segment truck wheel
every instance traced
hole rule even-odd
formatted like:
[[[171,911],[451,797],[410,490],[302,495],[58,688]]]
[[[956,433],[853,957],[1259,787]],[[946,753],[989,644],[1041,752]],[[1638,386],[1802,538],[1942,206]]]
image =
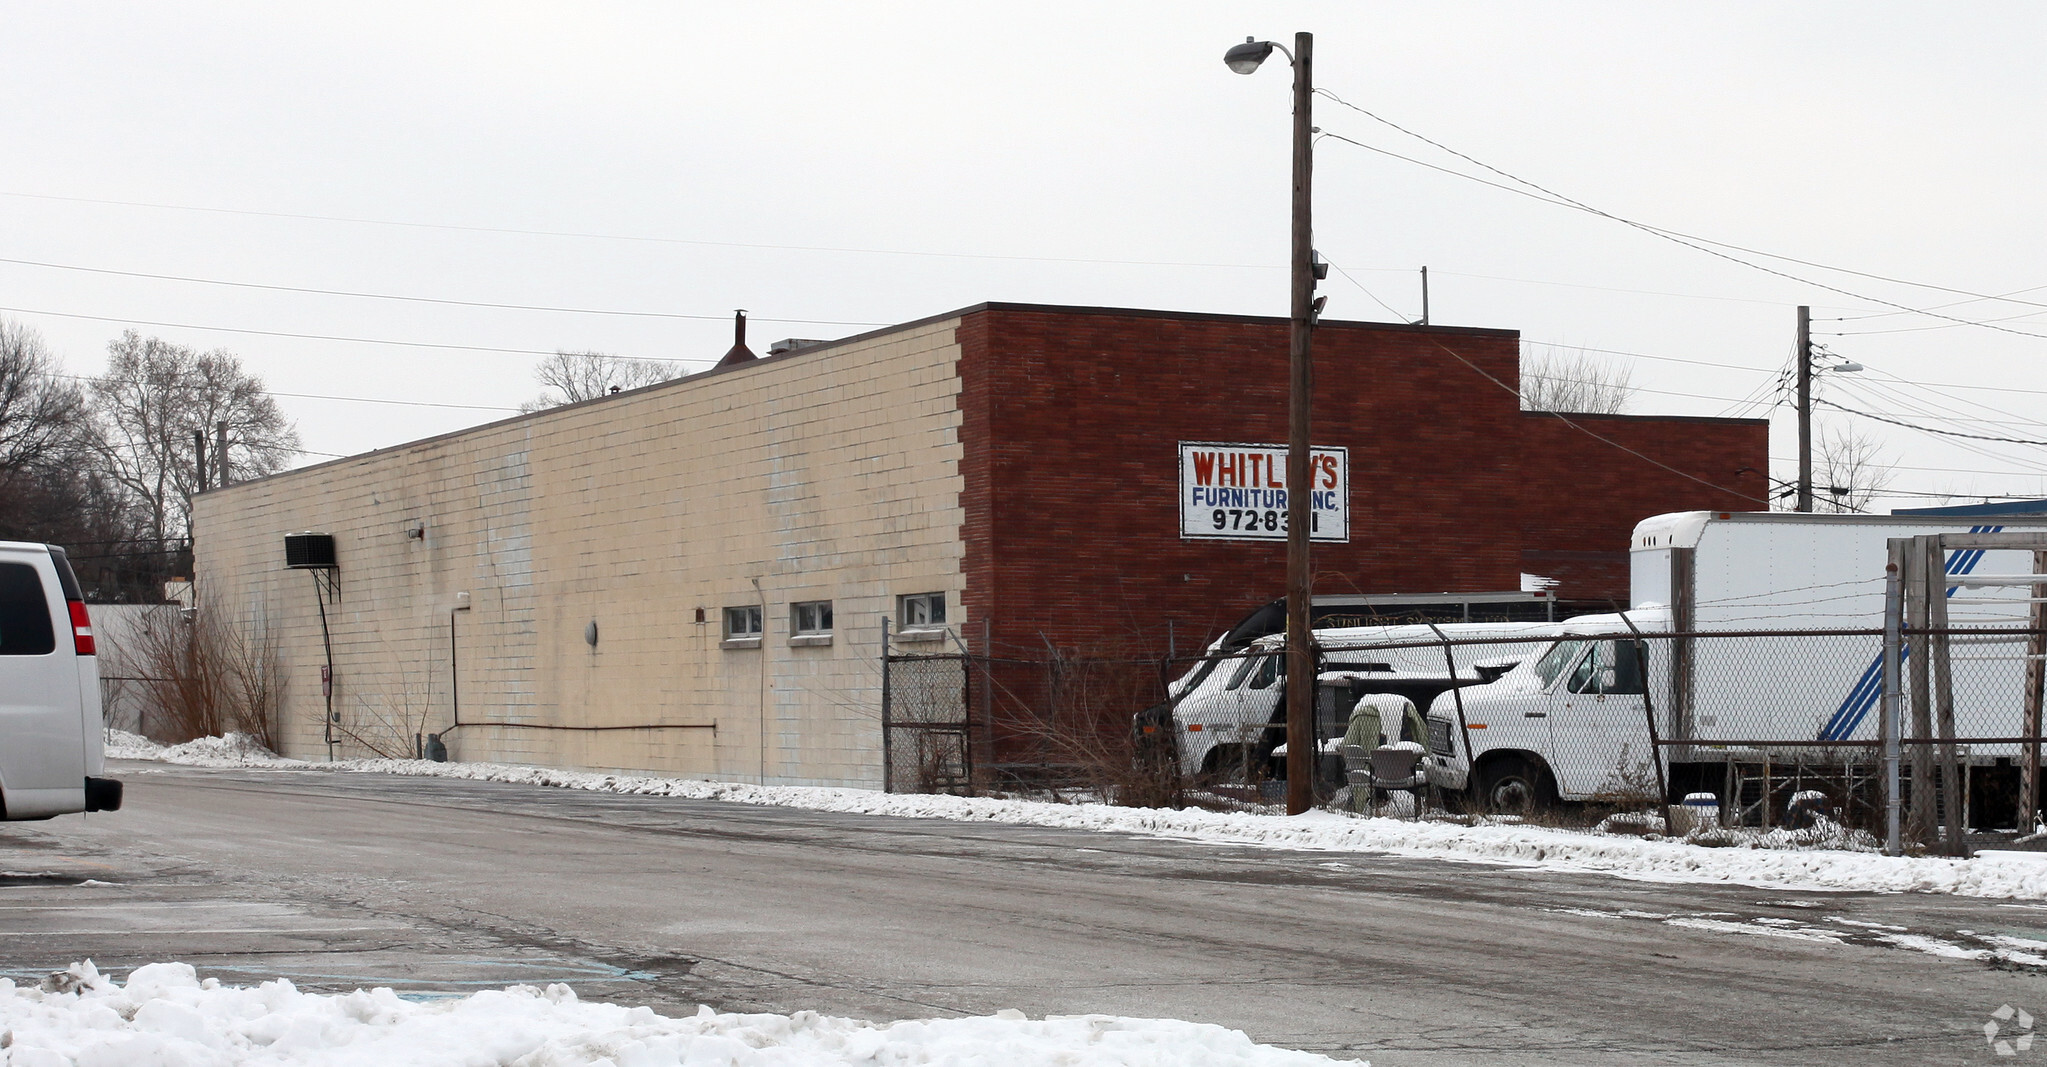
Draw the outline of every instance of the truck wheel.
[[[1507,758],[1490,764],[1483,775],[1479,795],[1487,809],[1502,814],[1527,814],[1550,806],[1555,797],[1545,771],[1520,758]]]
[[[1248,754],[1242,744],[1222,743],[1211,748],[1203,760],[1203,767],[1196,780],[1199,785],[1205,787],[1223,783],[1248,781],[1250,777],[1245,762]]]

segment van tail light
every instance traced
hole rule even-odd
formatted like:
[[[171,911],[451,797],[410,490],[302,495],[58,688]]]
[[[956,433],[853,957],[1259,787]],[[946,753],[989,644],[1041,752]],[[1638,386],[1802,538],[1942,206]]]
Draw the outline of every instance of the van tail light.
[[[75,652],[80,656],[96,656],[94,635],[85,603],[81,600],[67,600],[73,632]]]

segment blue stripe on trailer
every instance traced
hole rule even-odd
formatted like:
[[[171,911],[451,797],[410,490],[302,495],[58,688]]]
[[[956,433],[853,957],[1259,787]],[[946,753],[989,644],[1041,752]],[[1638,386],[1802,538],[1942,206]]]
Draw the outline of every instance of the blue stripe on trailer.
[[[1882,695],[1882,654],[1881,652],[1855,683],[1847,696],[1820,731],[1818,740],[1837,741],[1847,739],[1859,726]],[[1970,575],[1987,553],[1982,549],[1967,549],[1950,553],[1944,572],[1949,575]],[[1996,533],[2005,529],[2002,525],[1971,526],[1970,533]],[[1947,586],[1945,596],[1954,597],[1960,586]],[[1901,662],[1909,656],[1910,648],[1901,649]]]

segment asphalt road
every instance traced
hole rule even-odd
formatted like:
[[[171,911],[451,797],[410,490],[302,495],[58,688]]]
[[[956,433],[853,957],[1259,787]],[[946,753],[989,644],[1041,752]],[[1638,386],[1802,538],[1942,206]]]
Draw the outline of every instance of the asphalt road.
[[[114,770],[129,783],[124,812],[0,826],[0,974],[27,980],[86,956],[115,973],[144,962],[179,959],[230,982],[287,976],[304,988],[337,991],[371,983],[426,997],[514,983],[570,982],[583,996],[688,1010],[816,1011],[878,1019],[1021,1011],[1178,1017],[1242,1028],[1258,1040],[1384,1064],[2018,1063],[2047,1049],[1996,1057],[1982,1026],[2005,1003],[2047,1017],[2047,973],[1898,946],[1897,933],[1962,944],[1991,933],[2047,941],[2047,907],[1927,895],[1821,894],[1683,885],[1350,853],[1295,853],[1027,827],[881,818],[451,780],[292,771],[217,771],[132,764]]]

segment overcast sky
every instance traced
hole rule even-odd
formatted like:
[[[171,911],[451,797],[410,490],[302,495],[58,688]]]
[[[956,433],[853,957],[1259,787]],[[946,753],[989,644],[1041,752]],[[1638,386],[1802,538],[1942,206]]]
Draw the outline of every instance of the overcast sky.
[[[351,454],[495,418],[532,396],[535,354],[577,348],[709,365],[729,345],[732,308],[751,310],[755,350],[780,337],[835,337],[991,300],[1285,315],[1290,84],[1282,62],[1241,78],[1219,62],[1231,42],[1315,32],[1317,85],[1395,124],[1602,212],[1730,245],[1724,259],[1624,225],[1325,138],[1317,145],[1316,245],[1350,276],[1325,283],[1332,318],[1397,321],[1421,316],[1418,268],[1430,267],[1433,323],[1519,329],[1528,343],[1597,351],[1632,374],[1634,413],[1771,415],[1776,477],[1793,475],[1793,412],[1772,390],[1791,357],[1796,305],[1812,305],[1820,342],[1868,369],[1825,382],[1824,399],[1906,424],[2047,442],[2047,199],[2047,9],[2032,3],[955,3],[0,4],[0,235],[0,268],[0,313],[37,328],[73,372],[94,373],[122,328],[236,354],[275,391],[395,402],[280,397],[313,452]],[[1932,494],[2047,495],[2047,447],[1929,435],[1822,406],[1819,425],[1870,434],[1897,470],[1884,508],[1945,502]],[[1512,183],[1326,98],[1316,100],[1322,130],[1443,167]],[[587,314],[294,293],[66,269],[634,314]]]

